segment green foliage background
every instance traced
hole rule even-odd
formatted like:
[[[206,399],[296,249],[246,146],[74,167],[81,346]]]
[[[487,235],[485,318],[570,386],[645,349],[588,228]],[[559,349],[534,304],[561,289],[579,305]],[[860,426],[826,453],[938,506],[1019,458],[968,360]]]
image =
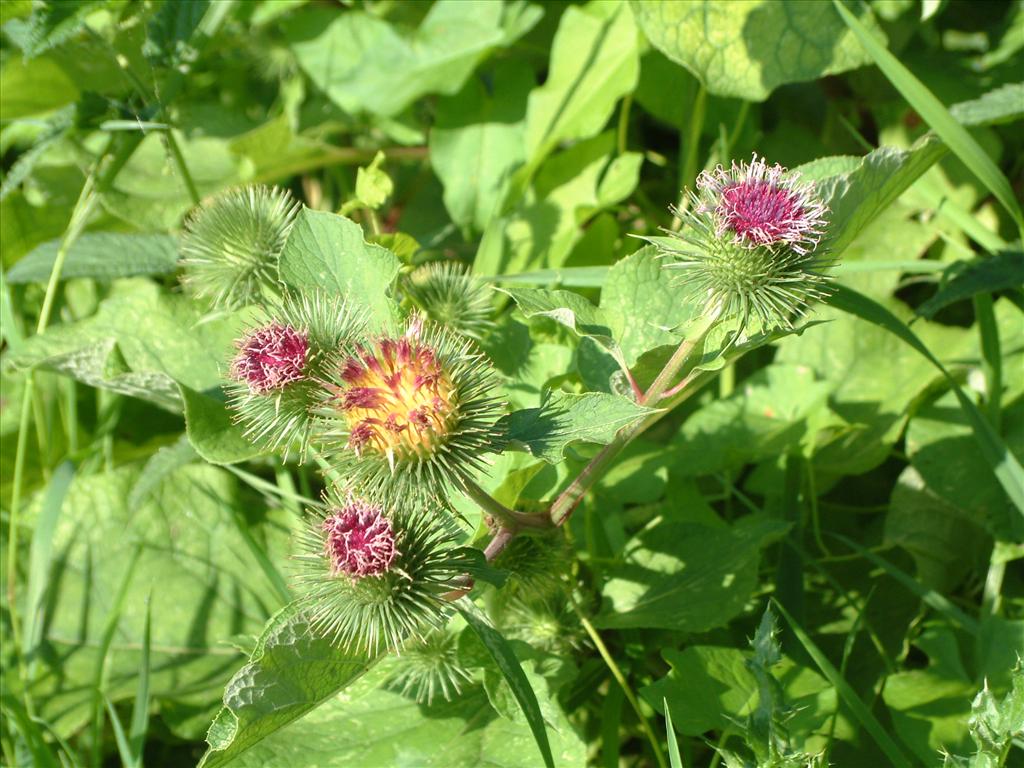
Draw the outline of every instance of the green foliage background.
[[[952,0],[722,1],[322,0],[6,0],[0,7],[0,236],[2,240],[0,450],[4,582],[1,750],[5,765],[185,765],[530,767],[545,764],[534,735],[545,730],[555,766],[1024,765],[1024,678],[1013,670],[1024,650],[1024,286],[1020,202],[1024,164],[1024,4]],[[802,172],[832,209],[824,246],[838,259],[835,295],[800,332],[707,351],[686,401],[628,448],[566,524],[564,551],[496,562],[506,587],[480,585],[449,629],[470,682],[455,700],[418,703],[386,682],[402,660],[354,658],[313,637],[289,603],[292,536],[322,485],[317,466],[258,454],[231,420],[220,384],[248,311],[212,314],[180,288],[178,246],[183,217],[203,198],[244,183],[280,184],[306,203],[278,264],[281,282],[295,289],[325,288],[360,305],[377,328],[396,327],[401,278],[426,261],[457,260],[494,285],[495,324],[480,342],[502,375],[510,448],[479,481],[506,506],[541,511],[599,449],[649,413],[624,394],[616,360],[648,384],[700,308],[635,235],[657,236],[699,171],[755,152]],[[548,601],[523,601],[537,564],[561,574]],[[465,504],[465,518],[483,534],[479,511]],[[518,706],[531,689],[540,709]]]

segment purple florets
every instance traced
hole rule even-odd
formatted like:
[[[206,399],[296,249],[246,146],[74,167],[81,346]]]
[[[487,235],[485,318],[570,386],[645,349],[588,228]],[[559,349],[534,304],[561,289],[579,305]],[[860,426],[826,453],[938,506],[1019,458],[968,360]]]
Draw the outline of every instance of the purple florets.
[[[814,183],[801,184],[796,176],[786,174],[786,169],[777,164],[770,166],[755,154],[750,164],[733,162],[730,169],[719,166],[712,172],[705,171],[698,177],[697,188],[703,193],[702,210],[714,213],[716,234],[720,237],[732,231],[736,243],[751,248],[782,243],[798,254],[805,254],[814,250],[823,234],[827,209],[814,195]]]
[[[308,342],[305,335],[289,326],[275,323],[254,330],[237,343],[239,351],[232,362],[231,375],[234,379],[246,383],[251,393],[261,395],[282,389],[289,384],[303,379],[308,353]]]
[[[323,523],[323,529],[326,534],[325,550],[332,563],[332,572],[358,578],[385,573],[389,570],[397,554],[394,531],[390,522],[384,515],[381,507],[356,499],[350,499],[344,507],[333,509]]]

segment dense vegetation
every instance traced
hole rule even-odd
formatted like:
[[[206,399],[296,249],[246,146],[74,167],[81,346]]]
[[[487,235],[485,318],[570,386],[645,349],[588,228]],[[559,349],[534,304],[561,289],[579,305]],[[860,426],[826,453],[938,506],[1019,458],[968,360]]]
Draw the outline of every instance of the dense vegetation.
[[[2,238],[0,452],[4,582],[0,745],[5,766],[501,766],[973,766],[1024,765],[1024,220],[1020,203],[1024,164],[1024,4],[959,0],[530,2],[526,0],[5,0],[0,6],[0,234]]]

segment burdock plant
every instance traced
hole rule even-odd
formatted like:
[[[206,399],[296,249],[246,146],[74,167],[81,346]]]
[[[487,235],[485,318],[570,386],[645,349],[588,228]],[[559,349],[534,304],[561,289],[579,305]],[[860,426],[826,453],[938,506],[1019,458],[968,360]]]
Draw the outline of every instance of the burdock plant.
[[[815,187],[777,164],[770,166],[755,154],[750,163],[742,162],[704,172],[697,179],[696,192],[688,192],[688,208],[673,210],[684,224],[679,232],[670,232],[668,237],[649,238],[660,250],[668,268],[679,271],[683,280],[693,285],[704,296],[706,312],[717,317],[736,318],[742,328],[755,320],[763,331],[792,328],[794,320],[803,315],[809,303],[824,296],[828,258],[818,248],[825,229],[827,208],[815,195]]]

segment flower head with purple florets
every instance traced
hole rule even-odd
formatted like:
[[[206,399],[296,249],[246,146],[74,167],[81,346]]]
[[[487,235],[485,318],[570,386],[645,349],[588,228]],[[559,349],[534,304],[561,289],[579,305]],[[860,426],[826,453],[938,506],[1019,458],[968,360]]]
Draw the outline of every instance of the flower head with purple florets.
[[[738,319],[741,329],[754,319],[764,333],[779,328],[792,329],[794,320],[804,314],[809,303],[826,295],[827,268],[832,265],[821,246],[828,223],[828,208],[817,195],[815,186],[777,164],[771,165],[755,154],[750,163],[742,162],[700,173],[695,192],[688,193],[685,207],[674,211],[683,225],[679,232],[669,231],[667,237],[646,238],[656,246],[669,268],[679,269],[684,281],[703,297],[705,313]]]
[[[800,183],[796,174],[786,175],[786,170],[779,164],[770,166],[755,154],[750,164],[733,162],[730,169],[719,166],[711,172],[703,171],[698,178],[696,186],[705,196],[701,209],[715,213],[715,232],[720,238],[731,232],[736,243],[748,248],[780,244],[799,254],[807,254],[816,248],[824,230],[827,207],[814,196],[814,183]]]
[[[354,579],[384,574],[391,568],[396,556],[395,533],[391,523],[385,516],[381,506],[351,497],[343,507],[332,509],[322,525],[325,536],[325,550],[330,559],[334,574],[345,574]]]
[[[245,383],[252,394],[261,395],[282,389],[290,384],[303,379],[309,346],[306,335],[290,326],[278,323],[271,323],[250,332],[237,343],[238,353],[231,363],[231,375],[235,380]]]

